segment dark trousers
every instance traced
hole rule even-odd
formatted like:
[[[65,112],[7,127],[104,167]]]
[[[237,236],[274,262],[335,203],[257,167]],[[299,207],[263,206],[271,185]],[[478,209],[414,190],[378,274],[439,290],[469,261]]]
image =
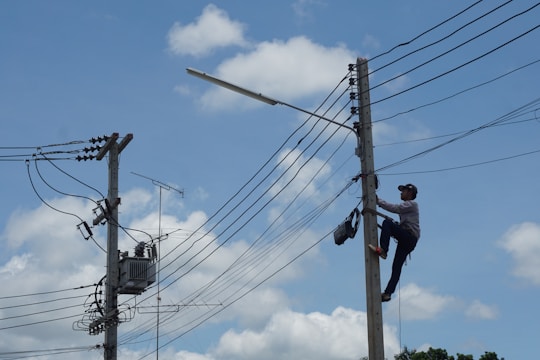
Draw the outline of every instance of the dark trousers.
[[[389,220],[383,220],[380,238],[380,247],[388,254],[390,239],[391,236],[397,240],[397,246],[393,261],[391,277],[384,292],[388,294],[393,294],[400,278],[402,267],[406,259],[407,255],[413,251],[417,243],[418,239],[408,231],[404,229],[398,224]]]

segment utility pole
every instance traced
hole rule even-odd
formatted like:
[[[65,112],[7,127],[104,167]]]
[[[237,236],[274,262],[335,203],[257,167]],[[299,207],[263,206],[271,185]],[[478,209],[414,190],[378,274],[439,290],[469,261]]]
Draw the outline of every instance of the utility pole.
[[[367,211],[364,214],[364,249],[366,280],[366,289],[368,332],[369,360],[384,360],[384,345],[380,277],[379,257],[374,255],[368,248],[368,244],[378,246],[378,227],[375,212]],[[370,104],[368,63],[366,59],[358,58],[356,63],[359,109],[358,113],[360,122],[354,124],[358,135],[358,142],[357,154],[360,158],[361,164],[363,201],[365,209],[376,209],[376,180],[374,172],[374,164]]]
[[[105,313],[104,317],[105,329],[104,360],[117,360],[117,354],[118,297],[119,273],[118,229],[118,206],[120,202],[118,195],[118,181],[119,155],[132,139],[133,135],[128,133],[118,144],[119,133],[113,133],[104,146],[96,156],[96,160],[102,160],[107,153],[109,154],[108,179],[108,196],[106,200],[107,212],[107,268],[105,294]]]

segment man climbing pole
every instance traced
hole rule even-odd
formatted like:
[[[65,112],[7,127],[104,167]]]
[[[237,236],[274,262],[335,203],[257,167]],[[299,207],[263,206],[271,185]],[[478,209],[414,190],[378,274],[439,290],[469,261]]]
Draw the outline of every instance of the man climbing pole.
[[[381,300],[384,302],[391,300],[391,296],[394,292],[399,280],[403,265],[406,260],[407,255],[411,253],[414,249],[420,236],[419,215],[419,207],[415,200],[418,192],[416,186],[412,184],[399,185],[397,190],[401,191],[401,199],[403,202],[399,204],[391,204],[377,197],[377,205],[383,209],[393,213],[399,214],[400,219],[399,223],[394,222],[390,217],[386,217],[382,224],[380,239],[380,247],[369,244],[368,247],[383,259],[387,259],[387,254],[389,249],[390,237],[394,237],[397,242],[397,246],[394,257],[391,276],[386,288],[381,295]]]

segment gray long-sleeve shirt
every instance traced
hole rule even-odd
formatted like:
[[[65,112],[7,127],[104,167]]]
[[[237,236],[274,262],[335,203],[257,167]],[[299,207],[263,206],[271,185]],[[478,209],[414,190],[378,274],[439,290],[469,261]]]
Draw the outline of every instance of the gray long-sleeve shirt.
[[[399,214],[400,221],[400,225],[404,228],[409,230],[418,239],[420,238],[419,211],[418,205],[415,201],[411,200],[404,201],[399,204],[395,204],[389,203],[381,199],[377,199],[377,204],[382,208],[390,212],[394,213]]]

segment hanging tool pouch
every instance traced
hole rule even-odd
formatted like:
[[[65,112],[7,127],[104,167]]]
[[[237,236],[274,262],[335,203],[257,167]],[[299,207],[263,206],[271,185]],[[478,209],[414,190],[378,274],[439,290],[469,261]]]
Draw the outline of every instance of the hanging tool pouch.
[[[360,213],[358,209],[359,208],[355,208],[345,220],[338,226],[334,232],[334,240],[336,245],[341,245],[349,238],[354,238],[357,231],[360,219]],[[356,216],[356,218],[353,225],[353,220]]]

